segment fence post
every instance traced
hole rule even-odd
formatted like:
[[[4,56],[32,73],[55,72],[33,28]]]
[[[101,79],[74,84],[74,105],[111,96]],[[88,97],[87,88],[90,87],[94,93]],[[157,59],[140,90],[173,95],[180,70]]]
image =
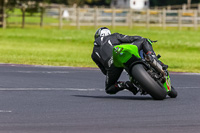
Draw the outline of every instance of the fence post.
[[[2,15],[4,16],[2,16],[3,20],[2,24],[4,29],[6,28],[6,2],[7,1],[3,0],[3,8],[2,6],[3,10],[3,11]]]
[[[96,29],[98,26],[98,8],[96,7],[93,9],[95,10],[94,17],[94,28]]]
[[[167,6],[167,10],[171,10],[171,6],[169,6],[171,5]]]
[[[187,7],[190,11],[191,7],[191,0],[187,0]]]
[[[114,30],[115,26],[115,8],[112,8],[112,27]]]
[[[185,11],[187,10],[187,5],[185,4],[182,5],[182,10]]]
[[[163,8],[162,13],[163,17],[162,15],[162,22],[163,30],[167,29],[166,28],[166,10],[167,9]]]
[[[62,24],[63,26],[62,21],[62,6],[59,6],[59,29],[62,29]]]
[[[129,11],[129,19],[128,17],[129,23],[129,28],[132,29],[133,27],[133,22],[132,24],[133,19],[132,21],[133,16],[132,18],[133,13],[133,9],[130,8]]]
[[[22,9],[22,28],[26,27],[25,26],[25,16],[26,8],[24,7],[22,7],[21,11]]]
[[[197,20],[198,16],[198,11],[196,10],[194,10],[194,30],[197,30],[198,28],[198,18]]]
[[[44,12],[45,9],[43,5],[42,4],[41,8],[40,21],[40,27],[43,28],[43,24]]]
[[[182,11],[180,10],[178,10],[178,30],[181,30],[182,24]]]
[[[198,4],[198,10],[200,13],[200,4]]]
[[[76,23],[77,29],[80,29],[80,19],[79,21],[80,17],[80,8],[78,6],[76,9]]]
[[[147,9],[146,14],[146,28],[149,29],[150,27],[150,11],[151,10]]]
[[[161,26],[162,28],[162,19],[163,15],[162,14],[162,10],[160,9],[161,10],[157,9],[156,10],[157,14],[158,12],[158,22]]]

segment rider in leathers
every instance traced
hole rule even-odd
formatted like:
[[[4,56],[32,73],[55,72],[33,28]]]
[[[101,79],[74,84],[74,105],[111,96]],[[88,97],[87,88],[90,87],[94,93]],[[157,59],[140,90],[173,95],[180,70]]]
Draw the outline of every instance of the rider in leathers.
[[[115,94],[120,91],[124,89],[131,91],[134,95],[138,92],[136,87],[129,81],[123,82],[118,80],[123,70],[123,68],[115,67],[113,63],[112,51],[114,46],[123,44],[123,43],[136,45],[137,46],[139,51],[143,50],[145,54],[148,54],[154,56],[154,58],[156,57],[152,47],[148,40],[147,39],[140,36],[132,36],[124,35],[117,33],[111,34],[110,30],[106,27],[102,27],[97,30],[95,34],[95,38],[93,51],[91,56],[93,60],[100,69],[105,76],[106,74],[106,81],[105,85],[106,87],[105,89],[106,93],[111,94]],[[167,65],[162,64],[163,67],[167,67]]]

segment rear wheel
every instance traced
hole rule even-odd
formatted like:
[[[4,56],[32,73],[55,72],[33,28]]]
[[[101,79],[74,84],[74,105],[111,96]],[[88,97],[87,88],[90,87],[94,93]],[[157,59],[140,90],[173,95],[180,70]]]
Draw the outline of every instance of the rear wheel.
[[[140,85],[144,90],[145,91],[149,94],[155,99],[157,100],[161,100],[165,99],[167,94],[166,90],[157,83],[147,72],[144,68],[142,64],[137,64],[133,66],[131,72],[132,76]]]

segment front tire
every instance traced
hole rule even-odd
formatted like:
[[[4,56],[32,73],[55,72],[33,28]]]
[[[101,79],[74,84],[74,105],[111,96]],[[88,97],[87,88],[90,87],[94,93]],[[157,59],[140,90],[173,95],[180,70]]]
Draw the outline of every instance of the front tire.
[[[137,81],[144,90],[145,91],[149,94],[156,100],[161,100],[165,99],[167,94],[166,90],[161,87],[147,72],[144,68],[142,64],[137,64],[133,66],[131,70],[132,77]]]
[[[178,94],[176,90],[175,90],[173,86],[171,87],[171,91],[168,95],[172,98],[176,98]]]

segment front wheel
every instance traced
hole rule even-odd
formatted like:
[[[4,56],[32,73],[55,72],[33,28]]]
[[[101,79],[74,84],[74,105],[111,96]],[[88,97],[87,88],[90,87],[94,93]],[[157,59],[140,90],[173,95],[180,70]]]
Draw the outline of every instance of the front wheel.
[[[175,90],[173,86],[171,87],[171,91],[168,95],[172,98],[176,98],[178,94],[176,90]]]
[[[149,94],[156,100],[161,100],[165,99],[167,94],[166,90],[157,83],[147,72],[144,68],[142,64],[137,64],[133,66],[131,70],[132,77],[137,81],[138,81],[139,84],[144,90],[145,91]]]

